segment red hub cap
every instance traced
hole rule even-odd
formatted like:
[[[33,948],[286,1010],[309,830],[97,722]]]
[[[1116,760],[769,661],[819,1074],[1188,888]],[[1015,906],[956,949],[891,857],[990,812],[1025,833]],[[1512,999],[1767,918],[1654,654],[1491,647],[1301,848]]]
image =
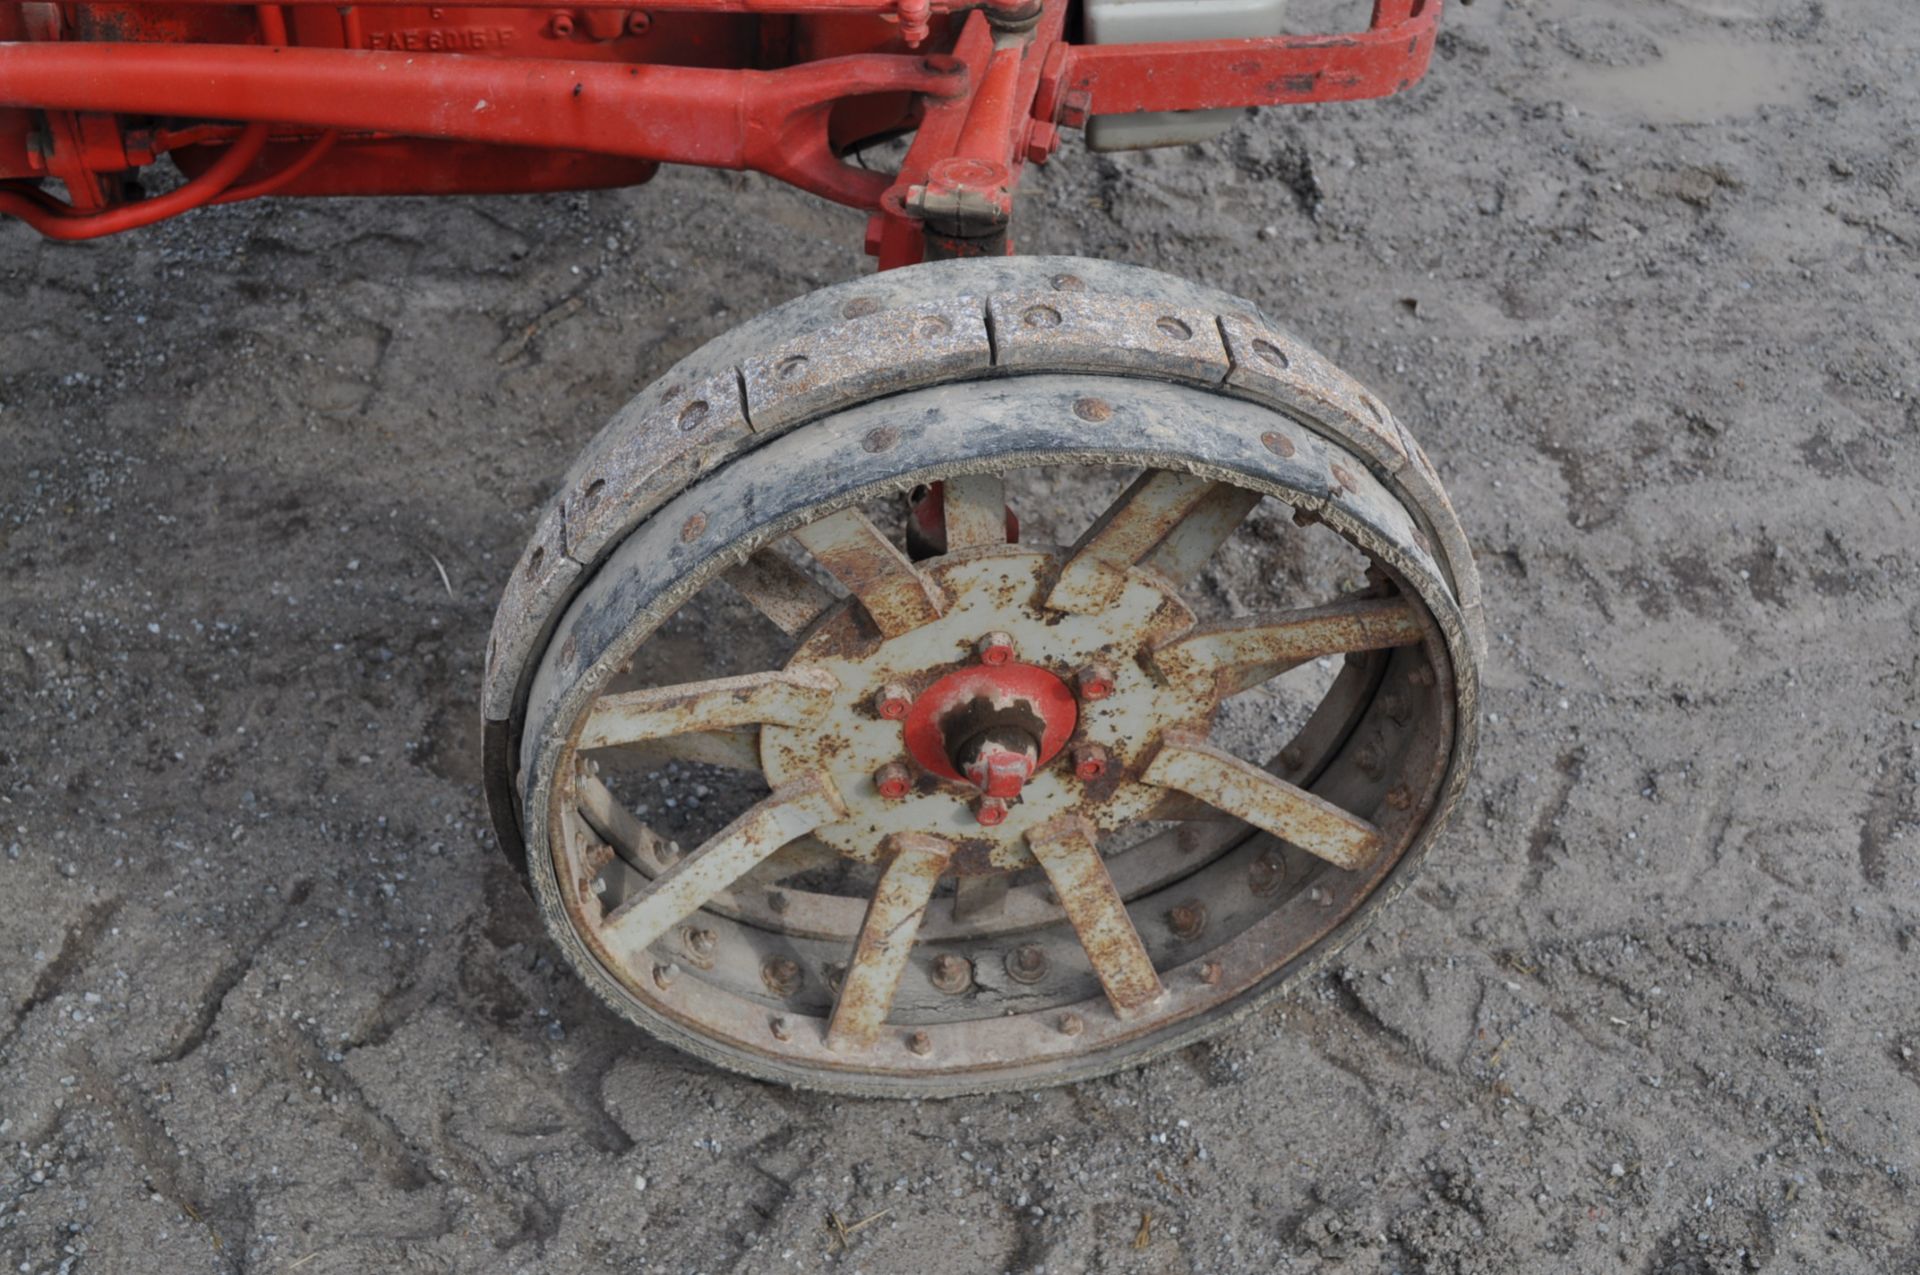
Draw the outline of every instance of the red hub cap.
[[[909,756],[924,770],[943,777],[969,782],[989,798],[1015,799],[1036,770],[1058,756],[1073,733],[1079,709],[1072,691],[1061,678],[1037,666],[1010,662],[997,665],[973,665],[947,674],[916,697],[902,727]]]

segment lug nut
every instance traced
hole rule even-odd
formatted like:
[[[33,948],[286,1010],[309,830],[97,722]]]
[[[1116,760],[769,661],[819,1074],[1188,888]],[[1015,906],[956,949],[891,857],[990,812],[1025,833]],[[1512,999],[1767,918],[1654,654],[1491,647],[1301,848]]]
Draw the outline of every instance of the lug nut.
[[[936,989],[947,994],[959,994],[969,989],[973,982],[972,964],[965,957],[945,953],[934,960],[931,970],[931,982]]]
[[[913,777],[906,764],[896,761],[885,764],[874,773],[873,780],[876,788],[882,797],[891,800],[903,799],[913,788]]]
[[[1075,746],[1072,752],[1072,760],[1075,777],[1084,782],[1093,782],[1103,777],[1107,772],[1109,761],[1108,750],[1097,744],[1084,743]]]
[[[908,1049],[917,1056],[924,1057],[932,1053],[932,1042],[927,1032],[923,1030],[917,1030],[910,1035],[907,1042]]]
[[[1176,937],[1182,940],[1191,940],[1199,936],[1206,926],[1208,916],[1204,904],[1194,900],[1176,906],[1169,911],[1167,917],[1170,928]]]
[[[1081,700],[1090,702],[1104,699],[1113,693],[1115,681],[1114,673],[1110,667],[1103,664],[1093,664],[1078,670],[1075,675],[1075,689]]]
[[[769,957],[761,966],[761,975],[766,986],[773,995],[783,998],[791,997],[798,989],[803,979],[803,970],[797,961],[789,957]]]
[[[880,717],[890,720],[898,720],[907,716],[912,704],[912,694],[904,685],[892,683],[882,687],[874,698],[874,709]]]
[[[1009,951],[1004,960],[1004,968],[1009,978],[1018,983],[1029,985],[1037,983],[1044,979],[1049,969],[1049,960],[1044,950],[1036,945],[1026,944]]]
[[[976,645],[976,654],[982,663],[991,666],[1004,666],[1013,659],[1015,652],[1014,641],[1010,634],[1000,631],[993,631],[982,637]]]
[[[997,826],[1006,820],[1009,810],[1007,801],[1002,798],[983,795],[975,800],[972,809],[978,823],[984,826]]]

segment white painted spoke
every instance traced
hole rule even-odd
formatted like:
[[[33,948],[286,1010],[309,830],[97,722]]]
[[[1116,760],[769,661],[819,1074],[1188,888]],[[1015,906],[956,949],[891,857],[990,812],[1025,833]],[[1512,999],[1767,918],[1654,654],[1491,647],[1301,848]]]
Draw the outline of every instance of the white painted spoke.
[[[947,553],[969,548],[1001,545],[1006,542],[1006,503],[1004,483],[999,475],[980,474],[946,478],[943,483],[943,509]]]
[[[782,786],[654,879],[651,886],[622,904],[605,918],[599,935],[616,958],[631,968],[640,968],[645,950],[673,927],[790,842],[820,826],[846,817],[847,811],[830,778],[817,773]]]
[[[1316,796],[1189,734],[1170,732],[1142,776],[1145,781],[1194,796],[1344,870],[1365,868],[1379,852],[1384,841],[1377,827]]]
[[[1136,1018],[1161,997],[1165,991],[1097,848],[1091,826],[1078,815],[1063,814],[1027,832],[1027,844],[1047,876],[1118,1018]]]
[[[826,570],[859,599],[883,636],[895,637],[936,619],[944,612],[945,601],[931,581],[858,510],[844,510],[796,530],[792,535]]]
[[[1180,520],[1141,561],[1142,565],[1155,569],[1171,581],[1184,585],[1198,576],[1214,553],[1231,537],[1240,524],[1262,499],[1261,493],[1226,483],[1216,483],[1186,517]]]
[[[1145,557],[1174,527],[1203,502],[1215,484],[1205,479],[1168,470],[1147,471],[1108,507],[1080,539],[1062,570],[1046,602],[1048,608],[1078,613],[1096,613],[1110,604],[1125,587],[1127,569]]]
[[[793,636],[802,632],[837,601],[833,594],[776,549],[769,545],[723,574],[722,579],[787,635]]]
[[[1212,682],[1214,692],[1224,696],[1247,690],[1299,665],[1324,656],[1408,645],[1421,641],[1423,632],[1415,605],[1401,598],[1352,598],[1322,606],[1201,626],[1153,651],[1153,662],[1168,681],[1177,684]]]
[[[834,1050],[866,1049],[876,1041],[884,1025],[931,895],[954,850],[944,838],[907,832],[887,839],[891,855],[868,906],[858,940],[829,1024],[827,1043]]]
[[[790,669],[605,695],[595,703],[584,726],[578,747],[590,749],[760,724],[806,726],[818,722],[830,707],[839,682],[829,673],[816,667],[798,666]]]

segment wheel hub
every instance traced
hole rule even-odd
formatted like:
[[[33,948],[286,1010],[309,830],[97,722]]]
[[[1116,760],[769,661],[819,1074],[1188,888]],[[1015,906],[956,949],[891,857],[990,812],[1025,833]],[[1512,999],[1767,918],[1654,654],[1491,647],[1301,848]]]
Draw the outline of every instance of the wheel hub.
[[[1027,830],[1061,814],[1078,813],[1105,831],[1143,818],[1163,794],[1137,777],[1149,745],[1167,729],[1204,730],[1218,704],[1163,685],[1142,668],[1150,647],[1194,622],[1172,587],[1150,571],[1132,570],[1116,602],[1096,615],[1062,614],[1041,605],[1065,555],[1038,547],[1007,547],[963,554],[921,565],[941,590],[945,609],[939,619],[891,640],[877,636],[851,605],[826,620],[794,653],[788,665],[824,667],[840,682],[834,705],[821,726],[767,726],[761,733],[762,762],[771,783],[824,769],[832,775],[849,808],[849,819],[817,829],[814,835],[846,856],[871,862],[886,835],[929,831],[961,842],[954,869],[964,874],[1019,869],[1034,862],[1023,840]]]

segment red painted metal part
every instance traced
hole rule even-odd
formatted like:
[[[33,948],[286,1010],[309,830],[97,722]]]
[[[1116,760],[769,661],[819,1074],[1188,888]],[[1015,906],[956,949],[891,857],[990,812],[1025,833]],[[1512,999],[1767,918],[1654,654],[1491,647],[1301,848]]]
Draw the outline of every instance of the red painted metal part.
[[[638,10],[618,0],[474,0],[454,10],[388,0],[297,0],[288,8],[174,0],[59,5],[0,0],[0,208],[56,238],[85,238],[147,224],[205,204],[278,194],[439,193],[577,189],[644,182],[661,162],[753,170],[871,214],[867,244],[885,269],[934,255],[1009,251],[1013,196],[1026,165],[1048,159],[1063,127],[1080,127],[1090,115],[1352,99],[1396,93],[1418,79],[1430,62],[1441,0],[1374,0],[1369,29],[1352,35],[1102,46],[1067,44],[1070,0],[1004,0],[956,12],[960,0],[667,0]],[[898,174],[873,173],[846,161],[848,149],[907,130],[915,135]],[[138,200],[136,170],[171,152],[190,182],[158,199]],[[41,186],[51,178],[66,188],[63,200]]]
[[[1017,662],[997,666],[971,665],[943,676],[916,698],[903,723],[903,739],[910,757],[924,770],[948,779],[967,781],[949,758],[941,720],[977,697],[1008,704],[1024,699],[1044,724],[1036,765],[1045,765],[1063,750],[1078,721],[1078,706],[1071,691],[1059,677],[1037,666]]]

